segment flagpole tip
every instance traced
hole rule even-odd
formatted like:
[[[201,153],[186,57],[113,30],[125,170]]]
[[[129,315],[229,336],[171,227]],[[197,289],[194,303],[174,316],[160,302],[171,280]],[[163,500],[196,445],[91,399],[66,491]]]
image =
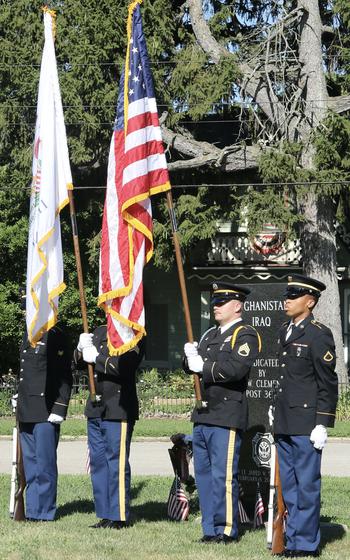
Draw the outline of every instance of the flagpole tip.
[[[50,14],[52,18],[56,18],[56,11],[51,9],[46,5],[42,7],[42,10],[44,14],[46,13]]]
[[[49,14],[51,17],[51,22],[52,36],[54,41],[55,41],[56,35],[56,11],[51,9],[50,10],[46,4],[45,6],[41,7],[45,17],[45,14]]]

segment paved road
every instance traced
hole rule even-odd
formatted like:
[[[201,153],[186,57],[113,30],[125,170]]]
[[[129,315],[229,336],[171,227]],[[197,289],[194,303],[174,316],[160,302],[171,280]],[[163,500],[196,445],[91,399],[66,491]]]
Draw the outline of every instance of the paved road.
[[[152,440],[142,441],[138,440],[132,442],[130,462],[133,474],[138,475],[172,475],[173,473],[167,449],[171,446],[171,442],[165,441]],[[323,453],[322,470],[322,475],[343,476],[350,476],[350,439],[333,439],[329,440]],[[59,472],[63,474],[84,474],[86,470],[87,444],[86,439],[70,440],[65,440],[61,439],[58,450],[58,464]],[[12,444],[10,440],[2,438],[0,441],[0,473],[10,473],[11,467],[11,455]]]

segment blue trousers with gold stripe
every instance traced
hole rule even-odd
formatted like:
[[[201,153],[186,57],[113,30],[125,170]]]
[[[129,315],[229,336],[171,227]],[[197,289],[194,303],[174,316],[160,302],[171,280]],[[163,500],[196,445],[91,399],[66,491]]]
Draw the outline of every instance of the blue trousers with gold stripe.
[[[56,511],[57,481],[58,476],[57,467],[57,449],[60,431],[60,426],[49,422],[41,422],[39,423],[20,423],[20,438],[23,456],[23,462],[27,486],[26,489],[26,517],[34,519],[50,521],[54,519]]]
[[[193,452],[195,476],[202,517],[202,527],[204,535],[213,536],[223,534],[234,538],[238,538],[238,506],[239,490],[237,478],[239,456],[242,436],[240,430],[203,424],[195,424],[193,431]]]
[[[116,521],[128,521],[129,515],[130,491],[130,484],[131,474],[129,461],[130,445],[133,430],[134,422],[111,420],[104,420],[100,418],[88,418],[88,442],[90,457],[90,468],[96,514],[98,518]]]
[[[321,459],[322,453],[314,448],[309,436],[278,435],[276,438],[283,497],[288,511],[286,527],[286,549],[293,550],[314,551],[318,548],[320,541],[320,529],[319,525],[320,511],[321,469]]]

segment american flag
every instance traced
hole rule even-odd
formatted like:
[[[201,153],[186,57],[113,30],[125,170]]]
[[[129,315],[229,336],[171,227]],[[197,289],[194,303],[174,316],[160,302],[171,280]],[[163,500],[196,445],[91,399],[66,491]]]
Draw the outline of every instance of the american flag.
[[[182,486],[179,476],[176,475],[173,482],[171,487],[167,504],[167,508],[168,516],[170,520],[179,521],[183,521],[188,519],[189,513],[189,501],[187,496]]]
[[[140,4],[143,0],[135,0],[129,7],[127,30],[128,41],[125,66],[121,76],[115,124],[110,148],[106,195],[101,238],[99,303],[105,310],[107,317],[108,347],[111,355],[119,355],[136,346],[145,333],[142,275],[144,264],[149,261],[153,253],[152,216],[150,196],[170,189],[170,185],[148,56],[142,25]]]
[[[250,520],[248,516],[241,500],[239,498],[238,503],[238,507],[240,523],[244,524],[245,523],[250,523]]]
[[[264,525],[263,518],[264,511],[265,511],[262,498],[260,491],[259,484],[257,487],[256,501],[255,505],[254,518],[254,528],[256,528],[260,527]]]
[[[239,481],[239,494],[238,507],[240,523],[242,524],[246,523],[250,523],[250,520],[243,505],[242,501],[243,495],[244,497],[244,492],[242,484]]]

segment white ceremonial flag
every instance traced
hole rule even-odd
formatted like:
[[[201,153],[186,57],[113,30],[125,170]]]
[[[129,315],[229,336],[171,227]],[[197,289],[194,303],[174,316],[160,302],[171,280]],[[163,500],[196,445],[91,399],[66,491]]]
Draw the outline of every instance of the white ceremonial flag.
[[[59,213],[68,202],[68,189],[73,188],[68,152],[62,104],[59,86],[54,44],[55,13],[44,7],[45,41],[41,65],[33,159],[33,178],[31,190],[29,224],[26,297],[26,319],[29,342],[34,346],[44,333],[50,329],[57,321],[59,295],[66,287],[63,281],[63,262]]]

